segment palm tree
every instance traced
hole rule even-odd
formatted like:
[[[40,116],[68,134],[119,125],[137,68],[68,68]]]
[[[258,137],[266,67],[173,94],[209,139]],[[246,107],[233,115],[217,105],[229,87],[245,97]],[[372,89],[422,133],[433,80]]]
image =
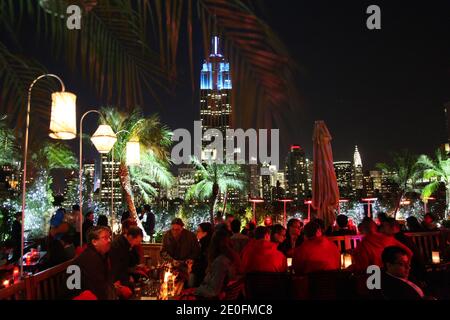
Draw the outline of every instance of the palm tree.
[[[209,204],[210,215],[211,223],[214,224],[214,209],[219,193],[223,193],[226,194],[227,190],[231,188],[238,190],[244,190],[243,174],[239,165],[221,164],[211,163],[207,165],[202,164],[196,157],[192,158],[192,162],[196,169],[195,178],[196,176],[196,183],[189,188],[185,197],[187,201],[193,199],[204,200],[208,200]]]
[[[0,81],[2,85],[0,100],[17,124],[24,121],[27,87],[36,76],[47,71],[46,66],[32,58],[30,46],[43,51],[44,55],[56,57],[67,66],[72,73],[79,74],[91,85],[98,97],[108,104],[121,105],[130,110],[136,105],[143,105],[145,94],[149,93],[156,99],[160,98],[160,91],[172,92],[177,79],[177,62],[181,56],[189,57],[191,83],[194,90],[197,82],[194,78],[194,62],[199,60],[192,45],[196,43],[197,29],[203,40],[204,57],[209,54],[211,35],[216,34],[225,39],[223,50],[232,67],[233,81],[241,85],[233,87],[234,106],[245,106],[246,112],[235,110],[236,127],[254,127],[255,123],[268,125],[272,119],[281,125],[287,109],[298,103],[293,73],[297,68],[285,47],[271,29],[259,16],[263,5],[261,1],[237,0],[144,0],[140,1],[118,0],[2,0],[0,4],[0,26],[4,35],[0,41]],[[66,9],[69,4],[79,5],[82,10],[82,24],[80,30],[69,30],[66,25],[67,19]],[[28,28],[36,34],[34,42],[30,42]],[[186,49],[180,50],[181,39],[187,39]],[[41,111],[47,108],[38,108],[36,100],[33,105]],[[41,83],[40,87],[51,84]]]
[[[437,149],[436,154],[436,158],[434,161],[426,155],[421,155],[418,160],[418,164],[422,165],[424,168],[423,179],[434,180],[427,184],[422,191],[422,197],[427,198],[431,196],[438,188],[440,184],[444,183],[446,190],[446,202],[445,219],[448,219],[448,215],[450,208],[450,158],[443,152]]]
[[[385,174],[390,177],[389,179],[397,186],[398,190],[395,206],[394,217],[395,218],[400,207],[403,197],[409,192],[417,192],[416,183],[420,177],[421,173],[417,160],[417,156],[412,154],[406,150],[402,150],[401,152],[393,154],[393,164],[389,165],[385,163],[379,163],[375,166]]]
[[[120,162],[119,169],[119,177],[122,189],[124,193],[128,209],[132,216],[143,230],[137,215],[132,187],[133,183],[138,187],[141,193],[147,197],[155,192],[154,183],[167,187],[173,182],[173,178],[168,168],[169,160],[168,149],[171,143],[170,134],[169,130],[159,122],[159,118],[155,115],[148,117],[143,117],[142,113],[137,109],[129,114],[121,112],[113,108],[102,108],[102,122],[110,125],[114,131],[118,133],[117,137],[117,141],[112,151],[114,154],[114,159]],[[131,139],[139,139],[141,156],[143,160],[140,168],[129,168],[126,162],[126,145]]]

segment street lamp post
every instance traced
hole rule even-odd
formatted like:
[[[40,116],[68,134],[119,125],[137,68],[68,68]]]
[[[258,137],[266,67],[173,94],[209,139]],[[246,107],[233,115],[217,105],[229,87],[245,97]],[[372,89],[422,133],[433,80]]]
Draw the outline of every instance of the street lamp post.
[[[32,88],[33,88],[36,82],[45,77],[52,77],[57,79],[61,85],[61,91],[52,93],[52,100],[50,126],[50,137],[56,139],[67,140],[76,138],[76,97],[73,93],[67,92],[66,93],[64,84],[60,77],[53,74],[44,74],[37,77],[30,85],[28,92],[26,123],[23,162],[22,202],[22,216],[21,239],[20,276],[23,277],[24,235],[25,215],[26,203],[26,192],[28,143]]]
[[[364,198],[361,200],[368,203],[368,216],[370,219],[371,215],[371,202],[373,202],[377,200],[377,198]]]
[[[287,202],[291,202],[294,200],[290,199],[279,199],[276,201],[283,202],[284,206],[283,215],[283,224],[285,228],[286,226],[287,215],[286,212],[286,206]]]
[[[264,201],[263,199],[259,198],[251,198],[250,197],[249,202],[251,202],[253,206],[253,219],[255,222],[255,223],[257,222],[256,217],[256,203],[263,203]]]
[[[110,151],[117,139],[113,131],[109,125],[100,125],[94,134],[91,139],[94,145],[99,153],[107,153]],[[82,210],[83,206],[82,191],[82,179],[83,171],[82,162],[83,151],[82,147],[83,129],[83,121],[86,116],[91,113],[96,113],[101,116],[103,115],[99,111],[95,110],[89,110],[83,114],[80,120],[80,124],[79,153],[79,202],[80,212],[79,216],[80,232],[80,247],[83,243],[83,234],[82,225],[83,217]]]
[[[312,200],[306,200],[305,199],[304,204],[307,204],[308,206],[308,216],[307,220],[308,222],[310,221],[310,217],[311,213],[310,211],[312,202]]]

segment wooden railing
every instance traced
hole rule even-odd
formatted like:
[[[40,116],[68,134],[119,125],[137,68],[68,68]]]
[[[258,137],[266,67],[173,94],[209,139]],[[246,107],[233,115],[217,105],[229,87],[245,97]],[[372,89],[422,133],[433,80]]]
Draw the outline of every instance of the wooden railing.
[[[31,276],[29,276],[9,287],[0,290],[0,300],[54,300],[62,298],[65,286],[66,268],[73,263],[73,259],[61,264]]]

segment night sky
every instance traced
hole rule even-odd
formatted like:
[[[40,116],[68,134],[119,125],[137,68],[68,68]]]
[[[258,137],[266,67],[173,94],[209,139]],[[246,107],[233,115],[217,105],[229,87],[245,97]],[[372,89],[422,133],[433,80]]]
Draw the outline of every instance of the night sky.
[[[359,146],[365,171],[372,169],[376,162],[389,161],[391,152],[405,148],[417,153],[431,153],[447,138],[443,105],[450,100],[450,1],[428,1],[421,4],[404,1],[302,1],[282,0],[272,1],[266,0],[262,17],[275,31],[284,42],[299,67],[296,83],[302,99],[297,109],[285,117],[296,130],[284,135],[289,137],[282,142],[281,164],[289,144],[299,144],[305,148],[307,156],[312,157],[312,132],[315,119],[325,121],[333,137],[332,145],[335,160],[352,160],[355,143]],[[193,128],[193,120],[198,120],[199,110],[198,92],[192,92],[186,54],[185,42],[181,42],[179,80],[180,84],[173,95],[162,95],[160,106],[150,100],[146,107],[146,113],[158,112],[163,122],[171,128]],[[67,90],[77,93],[79,113],[104,104],[95,95],[93,90],[80,76],[70,73],[65,66],[44,52],[35,51],[34,56],[46,65],[49,71],[60,74],[66,83]],[[366,25],[366,7],[375,3],[381,7],[381,30],[367,30]],[[195,79],[199,79],[200,64],[202,60],[201,33],[197,29],[195,50],[197,54]],[[90,120],[86,119],[86,131],[92,134],[96,126],[96,116],[91,116]],[[91,147],[86,146],[86,156],[92,158],[97,154]],[[77,141],[70,144],[77,150]]]

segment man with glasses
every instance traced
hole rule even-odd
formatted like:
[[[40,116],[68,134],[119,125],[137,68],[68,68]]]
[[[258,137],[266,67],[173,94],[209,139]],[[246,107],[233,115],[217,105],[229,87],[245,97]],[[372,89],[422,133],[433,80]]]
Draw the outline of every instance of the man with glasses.
[[[88,243],[87,247],[73,263],[80,268],[81,274],[81,292],[89,291],[93,293],[98,300],[109,300],[116,299],[116,290],[113,283],[110,260],[108,254],[111,244],[111,235],[109,227],[97,226],[92,228],[91,228],[87,236]]]
[[[382,258],[384,269],[381,279],[381,289],[384,295],[387,299],[406,300],[416,300],[424,298],[424,294],[421,288],[412,282],[408,280],[409,274],[411,268],[409,255],[407,251],[400,247],[390,246],[383,249]]]

